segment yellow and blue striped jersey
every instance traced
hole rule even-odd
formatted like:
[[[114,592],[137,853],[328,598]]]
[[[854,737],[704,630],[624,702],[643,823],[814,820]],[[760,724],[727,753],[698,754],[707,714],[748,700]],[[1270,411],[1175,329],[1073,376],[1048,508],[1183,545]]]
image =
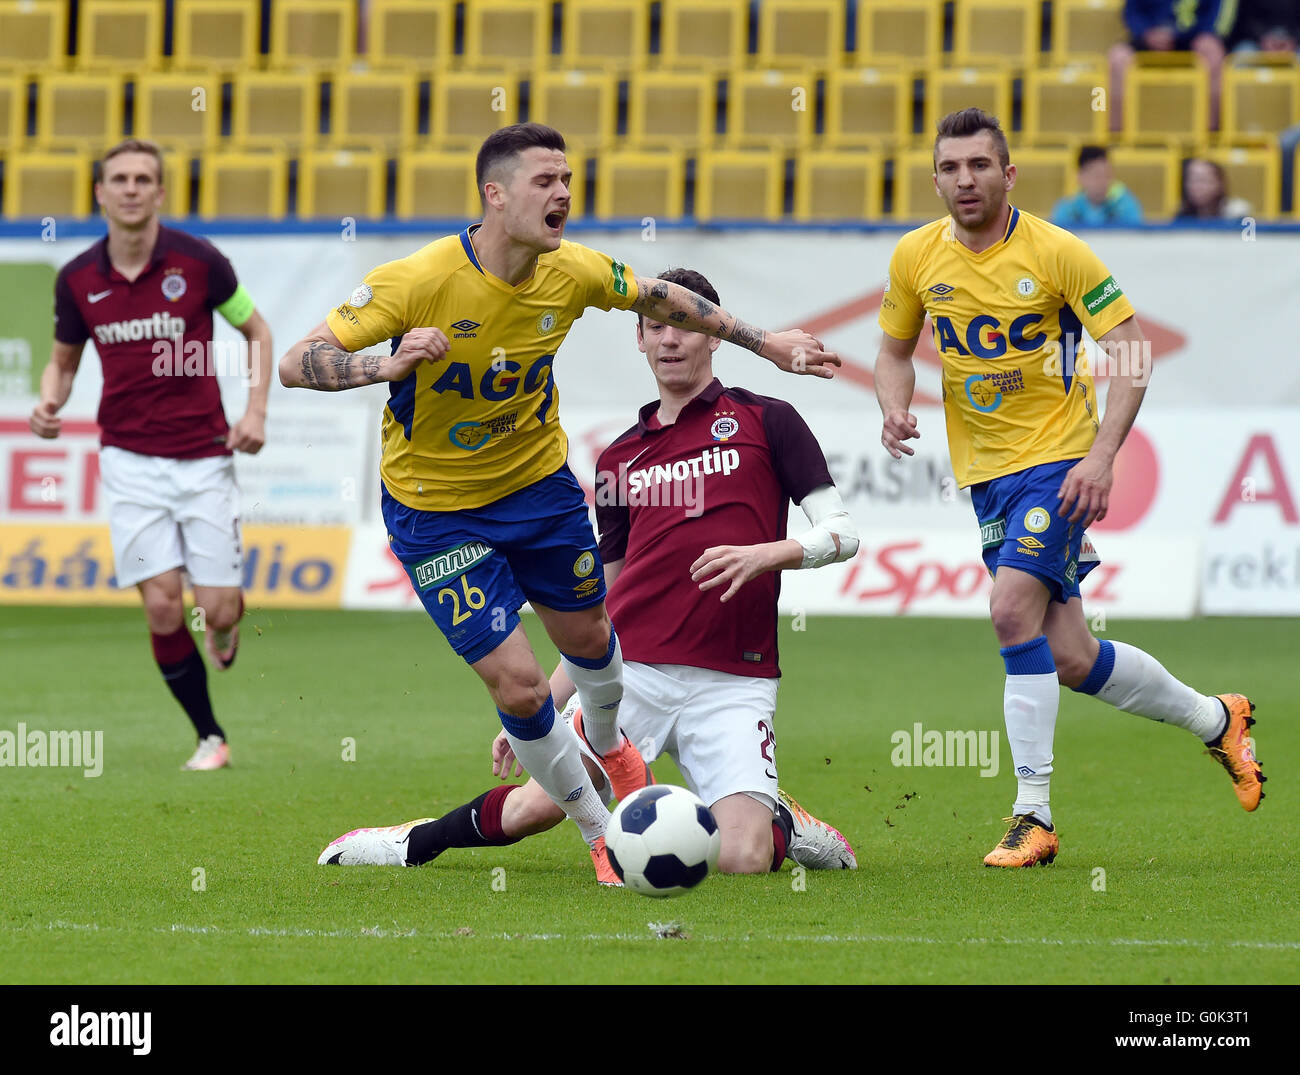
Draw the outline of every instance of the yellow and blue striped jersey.
[[[633,271],[608,256],[570,241],[539,257],[534,275],[514,288],[485,270],[478,261],[471,238],[478,225],[439,240],[406,257],[374,268],[346,302],[328,314],[327,325],[348,351],[358,351],[418,327],[440,327],[452,346],[440,363],[421,363],[409,377],[392,384],[382,423],[381,478],[394,498],[414,509],[442,511],[480,507],[517,491],[553,473],[565,463],[569,444],[558,420],[558,396],[551,368],[558,350],[574,322],[588,307],[628,309],[638,296]]]
[[[1098,428],[1098,405],[1081,329],[1097,339],[1134,314],[1131,304],[1097,255],[1075,235],[1013,207],[1003,240],[976,254],[955,238],[949,217],[904,234],[893,253],[878,322],[887,335],[904,340],[919,334],[928,312],[943,366],[943,396],[951,460],[958,483],[964,487],[1044,463],[1081,458],[1089,452]]]

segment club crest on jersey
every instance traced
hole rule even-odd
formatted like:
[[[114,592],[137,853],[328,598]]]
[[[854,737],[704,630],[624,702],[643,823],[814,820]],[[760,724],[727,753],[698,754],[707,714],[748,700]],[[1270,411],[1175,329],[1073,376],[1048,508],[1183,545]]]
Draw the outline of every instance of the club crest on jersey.
[[[368,285],[362,284],[353,290],[349,298],[349,305],[358,308],[362,307],[369,303],[373,297],[373,291]]]
[[[539,335],[546,335],[553,331],[557,323],[557,316],[555,310],[546,310],[539,318],[536,325],[537,331]]]
[[[1037,287],[1036,281],[1031,276],[1024,276],[1017,282],[1016,289],[1018,294],[1023,297],[1031,297],[1036,293]]]
[[[945,283],[939,283],[931,286],[927,289],[934,301],[954,301],[953,294],[955,288]]]
[[[456,330],[453,338],[457,339],[470,338],[476,338],[476,329],[482,326],[480,323],[468,318],[464,318],[452,323],[450,327]]]
[[[179,268],[167,270],[161,282],[161,291],[164,298],[170,302],[178,301],[187,292],[187,284],[183,274],[183,270]]]
[[[1034,507],[1027,512],[1024,518],[1024,525],[1026,529],[1035,534],[1044,532],[1051,526],[1051,517],[1047,510],[1041,507]]]
[[[593,555],[590,551],[585,551],[578,557],[573,566],[573,573],[580,578],[584,578],[593,572],[595,565],[595,559]]]
[[[739,430],[738,420],[732,414],[725,414],[716,418],[711,427],[711,435],[714,440],[724,442],[737,434]]]

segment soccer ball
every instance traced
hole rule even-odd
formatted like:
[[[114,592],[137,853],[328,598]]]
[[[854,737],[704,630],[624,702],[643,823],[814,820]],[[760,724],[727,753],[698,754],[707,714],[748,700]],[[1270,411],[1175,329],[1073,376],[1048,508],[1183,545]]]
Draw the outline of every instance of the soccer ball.
[[[621,801],[613,813],[606,835],[606,846],[611,866],[628,888],[643,895],[655,897],[675,896],[699,884],[717,864],[722,838],[713,814],[699,798],[687,789],[669,785],[649,785]]]

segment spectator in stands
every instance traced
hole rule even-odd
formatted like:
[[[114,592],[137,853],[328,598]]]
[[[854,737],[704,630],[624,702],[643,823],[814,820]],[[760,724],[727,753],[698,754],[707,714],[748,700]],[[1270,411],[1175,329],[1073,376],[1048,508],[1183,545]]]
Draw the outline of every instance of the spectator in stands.
[[[1228,196],[1224,171],[1218,163],[1201,158],[1192,158],[1184,161],[1182,176],[1182,195],[1181,204],[1176,216],[1178,220],[1220,220],[1239,219],[1251,214],[1251,205],[1244,198]]]
[[[1193,51],[1199,56],[1208,67],[1210,120],[1211,129],[1218,130],[1221,75],[1226,49],[1225,42],[1232,30],[1238,7],[1236,0],[1125,0],[1124,19],[1131,35],[1131,41],[1114,45],[1109,54],[1111,77],[1111,130],[1118,131],[1122,125],[1124,83],[1137,51]]]
[[[1300,48],[1300,5],[1294,0],[1242,0],[1231,40],[1234,51],[1295,52]]]
[[[1137,224],[1142,222],[1143,216],[1141,205],[1131,191],[1121,182],[1115,179],[1113,167],[1103,146],[1083,146],[1078,157],[1078,193],[1059,201],[1053,213],[1052,222],[1061,227],[1071,229],[1109,224]]]

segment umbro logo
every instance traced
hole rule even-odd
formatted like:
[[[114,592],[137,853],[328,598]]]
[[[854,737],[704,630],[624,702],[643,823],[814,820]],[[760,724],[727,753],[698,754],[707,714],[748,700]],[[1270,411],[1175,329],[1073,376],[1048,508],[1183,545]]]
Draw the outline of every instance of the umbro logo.
[[[564,802],[575,802],[581,797],[583,789],[584,788],[580,787],[575,789],[565,797]]]
[[[928,288],[930,295],[937,301],[953,301],[952,296],[955,288],[945,283],[939,283]]]
[[[110,288],[100,292],[87,294],[87,299],[89,303],[93,304],[97,303],[108,296],[112,293],[112,288]]]
[[[452,329],[457,330],[454,338],[474,338],[476,329],[481,327],[481,323],[475,321],[467,318],[463,318],[451,324]]]

